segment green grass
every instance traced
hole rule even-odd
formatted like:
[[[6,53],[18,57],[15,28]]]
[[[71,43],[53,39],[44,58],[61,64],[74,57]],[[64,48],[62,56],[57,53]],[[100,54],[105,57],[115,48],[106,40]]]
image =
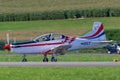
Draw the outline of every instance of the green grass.
[[[88,1],[84,0],[68,0],[70,1],[66,0],[33,0],[35,1],[31,0],[0,0],[0,13],[15,13],[32,12],[45,11],[60,10],[69,10],[74,9],[72,10],[77,9],[83,9],[98,8],[110,8],[108,7],[112,8],[110,7],[114,8],[118,8],[120,7],[119,3],[120,5],[120,0],[103,0],[105,1],[97,0],[86,0]]]
[[[89,54],[83,55],[72,55],[71,57],[69,53],[67,56],[57,56],[58,62],[85,62],[83,61],[87,62],[90,61],[91,62],[95,61],[99,62],[104,61],[105,62],[106,61],[111,62],[115,59],[119,59],[117,60],[120,61],[120,56],[118,55],[114,55],[110,56],[109,54],[109,56],[105,55],[107,56],[101,55],[91,55],[93,54],[89,55],[91,54],[87,55]],[[5,55],[1,55],[0,58],[0,62],[21,62],[22,60],[22,55],[18,55],[14,56],[11,54],[8,55],[10,56]],[[27,57],[26,57],[29,63],[30,62],[42,62],[43,56],[44,55],[37,55],[31,56],[27,55]],[[51,59],[51,56],[48,56],[50,62]]]
[[[110,18],[106,17],[102,17],[100,18],[91,18],[79,19],[73,20],[75,19],[67,20],[45,20],[41,21],[43,20],[37,21],[29,21],[23,22],[25,21],[15,22],[0,22],[0,31],[16,31],[16,30],[18,31],[23,30],[27,31],[32,30],[44,30],[42,31],[46,30],[50,30],[48,31],[54,30],[52,31],[57,30],[64,30],[62,29],[66,30],[70,29],[68,30],[74,30],[72,29],[76,30],[80,29],[79,30],[83,29],[84,30],[88,30],[92,29],[93,23],[95,21],[100,21],[104,23],[105,30],[106,29],[120,29],[119,23],[120,19],[120,17],[108,17]]]
[[[119,80],[120,78],[119,74],[120,70],[120,68],[118,67],[0,67],[0,79],[3,80]]]

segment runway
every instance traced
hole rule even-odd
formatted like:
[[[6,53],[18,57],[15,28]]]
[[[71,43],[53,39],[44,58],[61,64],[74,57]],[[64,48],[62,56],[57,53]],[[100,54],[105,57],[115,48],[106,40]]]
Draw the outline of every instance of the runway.
[[[82,67],[87,66],[120,66],[120,62],[0,62],[0,66],[41,66],[48,67],[46,66],[59,67],[59,66],[63,67],[61,66],[66,67],[64,66],[69,67],[80,67],[84,66]]]

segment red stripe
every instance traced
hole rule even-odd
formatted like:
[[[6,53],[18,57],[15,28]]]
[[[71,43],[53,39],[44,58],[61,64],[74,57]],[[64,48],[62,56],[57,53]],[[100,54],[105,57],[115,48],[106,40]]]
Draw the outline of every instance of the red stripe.
[[[80,38],[90,38],[95,36],[99,34],[103,29],[103,24],[101,24],[101,25],[97,32],[94,34],[90,36],[82,37]]]
[[[43,54],[48,54],[49,52],[49,55],[52,50],[46,50],[48,51],[44,51]]]
[[[12,45],[11,48],[15,48],[19,47],[17,48],[22,47],[26,47],[39,46],[51,45],[64,44],[66,41],[67,43],[67,41],[69,37],[66,37],[64,41],[62,42],[57,42],[49,43],[39,44],[35,44],[23,45],[25,44],[21,45],[14,45],[16,46]]]
[[[64,43],[68,41],[66,40],[69,40],[69,37],[67,35],[64,41]]]
[[[71,44],[75,39],[75,37],[73,37],[70,42]]]

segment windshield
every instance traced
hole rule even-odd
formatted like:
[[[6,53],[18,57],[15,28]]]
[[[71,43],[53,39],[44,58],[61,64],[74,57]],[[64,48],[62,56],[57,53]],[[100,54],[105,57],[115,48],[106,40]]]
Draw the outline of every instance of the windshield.
[[[33,40],[39,42],[44,41],[49,41],[54,40],[65,39],[66,36],[62,34],[56,33],[48,33],[50,34],[45,34],[38,37]]]

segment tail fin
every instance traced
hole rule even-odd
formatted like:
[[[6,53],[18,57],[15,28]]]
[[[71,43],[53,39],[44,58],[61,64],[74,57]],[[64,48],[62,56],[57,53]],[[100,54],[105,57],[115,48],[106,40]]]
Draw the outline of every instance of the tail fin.
[[[103,24],[100,22],[94,22],[92,31],[88,32],[88,33],[81,37],[79,38],[90,39],[98,40],[102,41],[106,41],[106,36],[104,31]]]

